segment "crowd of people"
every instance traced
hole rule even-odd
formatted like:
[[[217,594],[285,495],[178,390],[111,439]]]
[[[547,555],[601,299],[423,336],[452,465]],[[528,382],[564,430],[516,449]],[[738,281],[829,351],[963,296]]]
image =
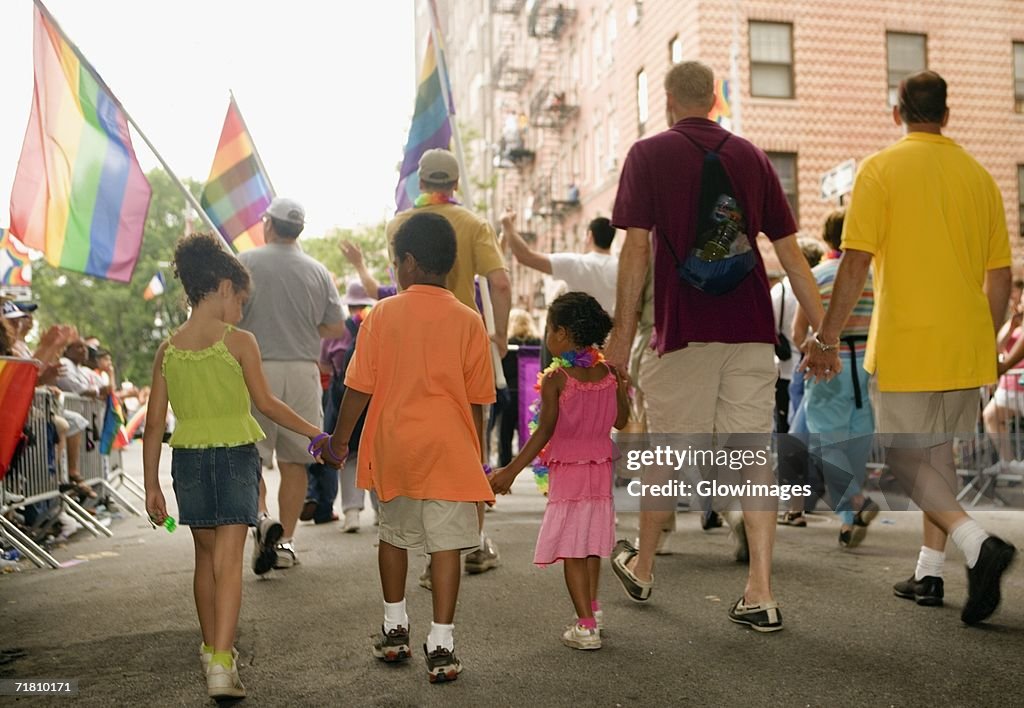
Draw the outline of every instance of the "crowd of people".
[[[144,438],[145,508],[156,524],[169,514],[158,471],[169,405],[178,419],[169,443],[179,523],[191,527],[195,549],[195,598],[202,638],[198,653],[211,697],[243,697],[235,647],[247,534],[253,528],[252,570],[257,576],[300,564],[299,522],[340,523],[342,532],[357,533],[368,493],[374,512],[384,613],[371,653],[385,663],[406,661],[414,652],[405,595],[410,550],[427,555],[419,583],[433,592],[432,619],[422,645],[430,682],[451,682],[462,672],[453,634],[461,572],[482,573],[500,566],[498,549],[485,532],[485,512],[526,467],[542,464],[551,480],[533,562],[543,567],[561,561],[576,620],[560,635],[566,647],[599,650],[603,617],[598,590],[603,558],[630,600],[651,603],[656,555],[675,524],[676,500],[641,498],[637,540],[616,537],[612,429],[708,438],[730,452],[764,449],[776,433],[777,471],[768,458],[745,466],[741,478],[754,484],[778,480],[817,487],[839,517],[839,546],[847,550],[863,543],[880,506],[867,494],[866,465],[875,434],[881,437],[892,473],[923,513],[923,540],[913,574],[891,590],[926,607],[943,604],[946,541],[950,537],[965,557],[969,588],[960,619],[970,626],[984,621],[998,608],[1001,581],[1017,550],[970,518],[957,503],[952,437],[975,431],[981,390],[1024,359],[1019,293],[1009,322],[1003,317],[1011,297],[1010,250],[1001,198],[990,175],[942,131],[949,117],[944,79],[927,70],[904,79],[892,115],[906,136],[862,162],[848,209],[828,216],[821,239],[797,238],[798,228],[777,175],[761,149],[706,118],[714,100],[713,72],[698,61],[676,64],[665,77],[668,130],[633,144],[624,165],[612,215],[589,222],[584,253],[542,253],[518,234],[514,207],[501,218],[500,231],[457,201],[459,166],[451,152],[431,149],[420,159],[420,198],[386,226],[394,285],[382,284],[353,243],[338,244],[359,277],[339,291],[332,274],[297,245],[306,217],[299,202],[275,197],[263,219],[266,246],[234,257],[210,234],[187,235],[178,245],[173,262],[190,304],[189,320],[160,346],[154,365]],[[784,621],[771,581],[777,525],[805,527],[814,503],[797,496],[780,511],[778,498],[722,498],[702,509],[704,529],[727,523],[749,575],[726,617],[761,633],[780,631]],[[81,395],[104,395],[117,385],[111,368],[67,327],[44,332],[36,352],[42,379]],[[550,303],[542,329],[513,305],[505,248],[523,265],[565,281],[568,291]],[[1002,446],[1008,421],[1020,413],[1020,381],[1003,375],[983,418],[1001,454],[995,471],[1015,470],[1014,451]],[[543,352],[532,434],[515,442],[521,404],[516,349],[534,346]],[[753,240],[761,233],[769,239],[785,275],[773,287]],[[276,507],[268,500],[263,475],[276,464],[280,474]],[[20,332],[27,308],[5,304],[4,314]],[[673,474],[653,467],[643,471],[644,483],[664,482]],[[65,438],[80,433],[76,421],[66,420]],[[618,257],[612,251],[618,230],[626,234]]]
[[[74,326],[65,324],[54,325],[38,333],[34,347],[28,343],[36,327],[36,314],[40,303],[25,301],[5,300],[2,305],[0,324],[0,355],[33,363],[37,370],[37,390],[51,398],[47,413],[33,408],[30,415],[45,417],[40,421],[46,439],[31,441],[45,447],[49,474],[56,480],[58,491],[72,495],[89,514],[118,511],[115,502],[98,485],[99,477],[94,474],[87,479],[82,458],[100,444],[107,423],[105,415],[86,416],[68,405],[69,396],[96,402],[103,406],[113,399],[130,413],[146,407],[149,387],[136,388],[131,382],[118,380],[110,351],[102,347],[99,338],[92,336],[81,337]],[[9,519],[20,525],[24,532],[39,541],[66,537],[81,527],[71,516],[61,513],[60,500],[50,499],[18,507],[22,493],[7,494]],[[8,488],[18,489],[19,481],[16,474]],[[19,452],[12,461],[17,463]]]

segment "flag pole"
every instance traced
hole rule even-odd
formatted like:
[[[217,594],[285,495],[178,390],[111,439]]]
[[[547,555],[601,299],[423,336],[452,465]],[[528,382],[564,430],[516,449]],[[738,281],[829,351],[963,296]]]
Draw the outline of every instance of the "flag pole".
[[[443,100],[446,108],[446,113],[455,145],[455,152],[460,174],[460,187],[466,203],[469,207],[473,207],[471,184],[467,171],[461,135],[456,121],[449,91],[449,80],[441,43],[440,23],[435,0],[427,0],[430,12],[430,29]],[[496,332],[493,303],[490,297],[489,284],[485,277],[480,277],[478,281],[485,326],[489,335],[494,336]],[[496,344],[492,342],[491,348],[492,362],[496,388],[500,389],[507,388],[500,356]]]
[[[114,93],[109,88],[75,43],[68,37],[54,17],[40,0],[34,0],[35,7],[45,16],[72,50],[82,65],[93,77],[97,82],[113,99],[119,108],[124,114],[128,122],[135,130],[185,197],[187,202],[196,210],[209,228],[220,236],[220,232],[198,202],[172,170]],[[221,234],[221,242],[230,253],[230,246],[226,243]]]
[[[249,137],[253,150],[253,154],[257,164],[267,181],[268,186],[270,189],[272,198],[277,197],[276,192],[270,179],[269,174],[261,158],[251,133],[233,95],[233,91],[229,90],[230,100],[235,109],[244,129]]]

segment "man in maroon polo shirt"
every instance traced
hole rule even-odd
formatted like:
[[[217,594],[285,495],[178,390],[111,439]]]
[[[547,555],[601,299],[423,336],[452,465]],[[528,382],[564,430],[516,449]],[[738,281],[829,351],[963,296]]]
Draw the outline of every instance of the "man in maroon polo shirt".
[[[730,435],[755,434],[764,442],[772,429],[776,372],[773,356],[776,334],[767,276],[754,240],[762,232],[771,240],[797,298],[816,329],[824,314],[816,284],[796,241],[797,227],[772,164],[759,148],[706,119],[715,99],[713,71],[697,61],[675,65],[665,77],[668,130],[633,144],[624,164],[612,218],[613,225],[627,231],[620,259],[615,323],[606,348],[606,357],[613,366],[626,366],[653,244],[655,322],[651,348],[641,362],[639,387],[644,391],[649,433],[697,435],[707,441],[714,432],[719,446]],[[729,292],[711,296],[680,279],[678,264],[694,250],[704,157],[708,151],[717,152],[745,219],[745,232],[738,236],[749,240],[756,261],[752,270]],[[743,596],[730,608],[729,619],[767,633],[783,627],[770,584],[776,515],[772,500],[741,499],[745,512],[732,515],[731,524],[738,540],[737,560],[750,560],[749,574]],[[621,540],[612,555],[612,566],[630,598],[641,603],[649,598],[653,582],[653,560],[660,533],[675,509],[654,510],[642,504],[639,549]],[[766,463],[742,469],[739,481],[771,482],[771,469]]]

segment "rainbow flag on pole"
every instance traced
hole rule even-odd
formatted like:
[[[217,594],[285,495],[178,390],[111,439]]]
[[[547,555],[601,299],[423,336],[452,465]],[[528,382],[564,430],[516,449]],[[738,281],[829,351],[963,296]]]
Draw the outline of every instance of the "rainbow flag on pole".
[[[34,16],[34,93],[30,118],[13,186],[10,207],[10,230],[31,248],[42,251],[50,265],[120,282],[129,282],[138,257],[152,190],[135,157],[125,115],[117,99],[77,48],[67,38],[47,10],[36,0]]]
[[[236,103],[232,95],[209,177],[201,195],[201,205],[225,240],[237,253],[264,245],[261,219],[274,196],[274,190]]]
[[[6,229],[0,228],[0,285],[27,287],[31,286],[31,267],[28,249]]]
[[[453,106],[445,105],[433,42],[432,38],[428,40],[419,80],[414,113],[400,171],[400,178],[396,192],[396,205],[399,212],[411,208],[419,192],[418,164],[423,153],[430,149],[437,148],[449,149],[452,137],[449,114],[454,114]]]

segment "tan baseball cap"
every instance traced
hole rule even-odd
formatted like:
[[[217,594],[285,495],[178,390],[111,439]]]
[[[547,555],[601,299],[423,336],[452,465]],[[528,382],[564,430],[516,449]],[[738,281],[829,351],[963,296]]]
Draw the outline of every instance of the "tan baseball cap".
[[[419,162],[419,176],[422,181],[429,184],[440,185],[452,183],[459,179],[459,167],[456,158],[450,151],[442,149],[431,149],[424,153]]]

